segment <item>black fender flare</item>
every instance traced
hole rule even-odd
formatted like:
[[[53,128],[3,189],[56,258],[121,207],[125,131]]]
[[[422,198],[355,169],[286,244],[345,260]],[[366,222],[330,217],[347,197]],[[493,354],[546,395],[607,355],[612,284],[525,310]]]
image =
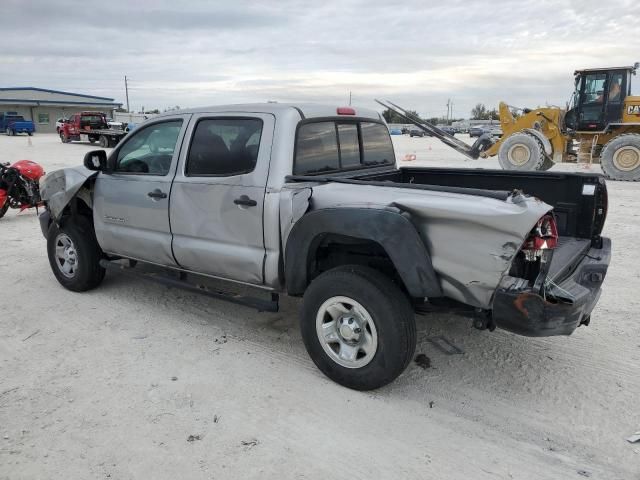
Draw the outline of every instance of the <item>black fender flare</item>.
[[[383,248],[391,260],[410,295],[416,298],[443,296],[440,285],[432,265],[430,256],[424,243],[409,218],[401,213],[384,209],[358,208],[348,208],[330,208],[313,211],[306,214],[293,226],[286,242],[285,255],[285,277],[288,294],[302,296],[309,282],[309,265],[324,235],[329,234],[338,234],[376,242]]]

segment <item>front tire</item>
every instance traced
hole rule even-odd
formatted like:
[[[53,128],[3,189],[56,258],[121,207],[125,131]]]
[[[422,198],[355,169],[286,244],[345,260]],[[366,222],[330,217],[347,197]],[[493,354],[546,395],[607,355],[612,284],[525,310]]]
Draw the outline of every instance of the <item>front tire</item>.
[[[498,159],[501,166],[504,170],[512,170],[527,171],[544,170],[547,165],[551,167],[552,165],[545,164],[545,156],[544,147],[540,141],[535,137],[526,133],[516,133],[503,140],[498,153]]]
[[[623,134],[611,140],[603,147],[600,158],[601,167],[607,178],[615,180],[626,181],[640,181],[640,134]]]
[[[99,263],[102,253],[95,237],[93,226],[87,217],[77,216],[68,220],[60,228],[53,222],[49,229],[47,237],[47,250],[50,266],[56,278],[62,286],[70,290],[80,292],[95,288],[103,281],[105,270]]]
[[[108,139],[105,135],[101,135],[99,138],[99,143],[100,147],[104,148],[108,148],[109,144],[109,140]]]
[[[356,265],[335,268],[323,273],[311,282],[304,295],[300,316],[301,333],[306,349],[314,363],[327,377],[344,386],[358,390],[372,390],[390,383],[404,371],[414,354],[416,343],[416,329],[414,313],[407,297],[390,279],[379,272],[370,268]]]

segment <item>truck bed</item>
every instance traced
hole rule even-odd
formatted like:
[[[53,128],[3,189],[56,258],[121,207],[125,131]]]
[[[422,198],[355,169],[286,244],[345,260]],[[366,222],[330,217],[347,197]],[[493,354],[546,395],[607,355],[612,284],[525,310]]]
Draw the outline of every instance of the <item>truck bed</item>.
[[[536,197],[553,206],[560,236],[592,240],[597,247],[606,215],[607,203],[606,185],[602,176],[595,174],[556,172],[524,172],[478,169],[416,168],[401,168],[396,170],[379,173],[353,176],[351,178],[359,180],[393,182],[397,184],[436,187],[444,187],[449,191],[462,188],[461,193],[479,194],[488,197],[488,192],[494,192],[497,199],[514,190],[519,190],[526,194]]]

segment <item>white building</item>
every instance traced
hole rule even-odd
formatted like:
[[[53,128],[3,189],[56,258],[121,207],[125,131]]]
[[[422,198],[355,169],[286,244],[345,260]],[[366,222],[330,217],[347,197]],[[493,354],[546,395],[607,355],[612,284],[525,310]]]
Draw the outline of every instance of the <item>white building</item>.
[[[111,118],[115,109],[119,108],[123,104],[115,102],[112,98],[101,97],[32,87],[11,87],[7,88],[0,88],[0,112],[12,111],[22,115],[25,119],[34,121],[36,132],[51,133],[56,131],[56,120],[60,118],[66,118],[75,113],[82,111],[96,111],[105,112]]]

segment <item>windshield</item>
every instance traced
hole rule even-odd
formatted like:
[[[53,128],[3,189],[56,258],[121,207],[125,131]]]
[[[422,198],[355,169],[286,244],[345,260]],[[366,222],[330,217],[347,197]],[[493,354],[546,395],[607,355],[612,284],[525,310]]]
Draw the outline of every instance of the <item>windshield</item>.
[[[103,117],[99,115],[82,115],[81,121],[86,122],[90,122],[92,123],[97,122],[101,122],[103,121]]]

